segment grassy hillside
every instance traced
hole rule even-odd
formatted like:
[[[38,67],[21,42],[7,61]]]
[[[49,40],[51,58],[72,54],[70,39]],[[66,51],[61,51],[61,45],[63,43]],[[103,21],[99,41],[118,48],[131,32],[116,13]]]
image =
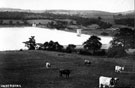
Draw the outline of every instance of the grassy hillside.
[[[111,58],[99,57],[85,56],[74,54],[70,54],[57,52],[41,51],[9,51],[5,52],[0,52],[0,84],[17,84],[22,86],[22,88],[98,88],[98,80],[100,75],[105,76],[118,77],[119,81],[118,86],[122,87],[126,87],[135,86],[135,77],[134,73],[115,73],[114,70],[114,66],[117,65],[121,65],[126,66],[125,70],[128,71],[134,70],[130,68],[127,67],[132,67],[135,63],[135,61],[131,58],[127,58],[123,59],[117,58],[118,59]],[[60,77],[59,78],[59,74],[58,69],[61,68],[67,68],[72,70],[70,77],[68,79]],[[85,66],[83,62],[84,59],[88,59],[92,62],[91,66]],[[45,66],[45,62],[47,61],[51,62],[52,66],[50,69],[46,69]]]

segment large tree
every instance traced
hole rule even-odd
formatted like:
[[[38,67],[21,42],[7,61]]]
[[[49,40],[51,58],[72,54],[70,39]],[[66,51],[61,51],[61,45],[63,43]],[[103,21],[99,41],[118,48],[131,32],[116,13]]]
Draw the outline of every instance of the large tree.
[[[54,42],[55,50],[58,51],[62,51],[63,48],[64,47],[57,42]]]
[[[22,43],[25,43],[26,47],[28,47],[29,50],[35,50],[36,46],[35,36],[32,36],[28,39],[30,40]]]
[[[58,51],[62,51],[63,47],[62,45],[61,45],[57,42],[55,42],[51,40],[50,42],[45,42],[43,45],[43,49],[46,50]]]
[[[100,43],[101,38],[97,37],[99,36],[92,35],[88,40],[83,43],[85,49],[90,50],[94,51],[92,52],[95,53],[95,51],[100,49],[102,45],[101,41]]]
[[[121,57],[126,55],[125,49],[134,48],[135,48],[135,30],[130,28],[120,28],[115,35],[112,41],[111,42],[111,46],[108,51],[108,56],[111,57]]]
[[[73,44],[69,44],[66,49],[67,52],[70,53],[74,51],[76,47],[77,46]]]
[[[115,35],[112,41],[111,40],[112,46],[117,46],[122,45],[124,49],[135,48],[135,41],[134,43],[135,39],[135,30],[130,28],[120,28],[116,34]]]

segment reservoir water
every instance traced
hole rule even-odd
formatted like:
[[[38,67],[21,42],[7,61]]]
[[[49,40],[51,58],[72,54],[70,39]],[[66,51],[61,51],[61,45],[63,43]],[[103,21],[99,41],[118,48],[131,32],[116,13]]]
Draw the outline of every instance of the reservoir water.
[[[47,41],[53,40],[55,42],[57,41],[58,42],[62,45],[74,44],[77,45],[82,45],[84,41],[85,41],[92,35],[81,34],[81,36],[77,36],[77,34],[75,33],[69,32],[58,30],[49,29],[45,28],[31,27],[2,27],[4,28],[0,28],[0,51],[11,50],[27,49],[27,46],[26,48],[24,43],[21,42],[29,41],[28,40],[31,36],[35,36],[36,43],[43,43]],[[109,44],[109,43],[112,39],[112,37],[109,37],[99,36],[101,39],[101,43],[104,44]]]

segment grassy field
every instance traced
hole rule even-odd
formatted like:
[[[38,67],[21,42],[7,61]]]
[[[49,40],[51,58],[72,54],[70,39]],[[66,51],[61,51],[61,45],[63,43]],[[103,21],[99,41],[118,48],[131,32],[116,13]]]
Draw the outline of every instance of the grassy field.
[[[43,51],[7,51],[3,52],[0,52],[0,85],[11,84],[16,84],[21,85],[22,88],[98,88],[98,80],[100,76],[117,77],[119,78],[118,86],[128,88],[126,87],[135,86],[135,73],[115,73],[114,71],[114,67],[115,65],[119,65],[126,66],[125,70],[128,71],[133,72],[133,69],[130,68],[134,66],[135,62],[132,58],[114,58],[98,57],[86,56],[74,54],[70,54],[57,52]],[[67,68],[72,70],[70,77],[68,79],[63,77],[59,77],[59,73],[58,69],[61,68]],[[84,59],[88,59],[93,63],[89,66],[85,66],[83,62]],[[45,62],[47,61],[51,62],[52,66],[50,69],[46,69],[45,66]]]

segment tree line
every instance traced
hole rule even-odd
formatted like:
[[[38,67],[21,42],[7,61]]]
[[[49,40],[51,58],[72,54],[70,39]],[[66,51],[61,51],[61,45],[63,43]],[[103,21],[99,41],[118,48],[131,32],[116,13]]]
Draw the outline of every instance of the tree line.
[[[60,44],[57,42],[55,42],[51,40],[48,42],[46,42],[42,44],[36,43],[35,36],[31,36],[28,41],[24,42],[23,42],[28,49],[29,50],[37,50],[35,49],[40,50],[44,50],[53,51],[66,52],[68,53],[77,52],[76,48],[75,50],[76,46],[77,45],[72,44],[69,44],[64,50],[64,46]],[[94,36],[91,36],[88,40],[83,43],[84,47],[84,49],[88,51],[90,54],[90,50],[89,52],[90,49],[93,53],[92,54],[94,53],[101,48],[102,44],[100,41],[101,40],[98,36],[92,35]]]
[[[74,20],[76,21],[76,25],[88,26],[89,25],[93,24],[97,24],[102,28],[108,28],[112,26],[112,24],[105,22],[100,19],[102,19],[101,17],[93,18],[87,18],[81,17],[77,15],[73,15],[59,14],[48,13],[48,12],[43,13],[39,13],[25,12],[10,12],[6,11],[8,12],[0,12],[0,22],[1,20],[0,24],[2,24],[2,20],[20,20],[25,21],[35,19],[35,20],[38,19],[47,19],[51,20],[60,19],[67,19]],[[64,28],[63,27],[62,25],[66,25],[64,27],[68,26],[64,23],[66,23],[66,21],[64,22],[56,21],[57,24],[53,25],[55,24],[51,23],[47,24],[52,27],[60,28]]]
[[[123,18],[121,19],[116,19],[114,20],[116,24],[123,25],[132,26],[130,27],[135,27],[135,18]]]
[[[125,50],[130,49],[135,49],[135,29],[127,28],[120,28],[119,30],[118,28],[118,32],[115,35],[113,39],[110,43],[111,43],[111,47],[108,50],[108,52],[105,52],[105,50],[101,50],[102,43],[100,42],[101,38],[97,36],[93,35],[87,40],[83,43],[83,49],[79,49],[79,50],[76,49],[76,45],[72,44],[69,44],[64,50],[64,46],[61,45],[57,42],[52,41],[46,42],[42,44],[37,44],[34,38],[34,36],[31,36],[28,41],[22,43],[25,43],[26,47],[28,47],[29,50],[36,50],[34,49],[43,50],[55,51],[71,53],[74,52],[85,55],[101,55],[99,56],[107,55],[109,57],[121,57],[125,55],[127,55]],[[37,45],[39,45],[38,49],[37,46]]]

